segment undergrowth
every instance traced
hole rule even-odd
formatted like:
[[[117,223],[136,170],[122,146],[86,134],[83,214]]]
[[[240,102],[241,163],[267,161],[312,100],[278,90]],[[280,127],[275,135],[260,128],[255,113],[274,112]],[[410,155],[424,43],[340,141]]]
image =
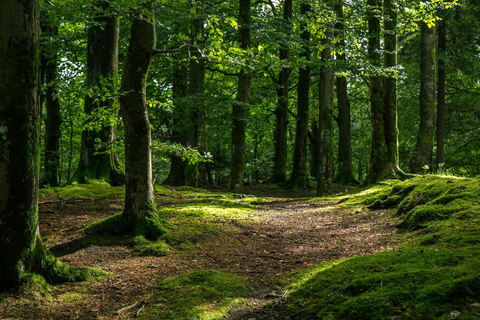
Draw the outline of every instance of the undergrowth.
[[[400,248],[394,251],[327,262],[291,275],[286,281],[289,291],[288,301],[297,312],[298,319],[480,319],[480,313],[480,206],[480,180],[453,177],[423,176],[402,182],[388,182],[365,191],[347,201],[347,206],[363,204],[373,209],[397,208],[395,214],[403,219],[398,226],[402,235]]]

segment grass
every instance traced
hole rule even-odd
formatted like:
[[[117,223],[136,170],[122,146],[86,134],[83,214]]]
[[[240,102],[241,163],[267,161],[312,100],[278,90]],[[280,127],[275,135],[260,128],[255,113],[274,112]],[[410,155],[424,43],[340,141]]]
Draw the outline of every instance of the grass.
[[[480,212],[478,204],[480,180],[450,177],[422,176],[403,182],[388,182],[365,191],[347,201],[347,206],[363,204],[375,209],[396,207],[395,214],[403,219],[398,226],[402,235],[401,248],[394,251],[327,262],[291,275],[284,283],[290,289],[288,298],[290,305],[304,319],[478,319],[480,314]]]
[[[182,319],[187,320],[200,319],[204,320],[215,319],[221,319],[225,316],[232,306],[237,305],[242,302],[243,297],[247,294],[248,290],[243,281],[240,277],[231,274],[213,270],[204,270],[200,271],[195,271],[185,275],[165,280],[156,286],[145,311],[139,319]]]

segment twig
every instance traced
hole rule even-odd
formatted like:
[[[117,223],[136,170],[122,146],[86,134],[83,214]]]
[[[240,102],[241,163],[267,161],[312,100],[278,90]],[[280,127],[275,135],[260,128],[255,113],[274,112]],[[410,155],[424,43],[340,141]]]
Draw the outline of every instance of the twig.
[[[139,310],[137,312],[135,316],[136,317],[138,317],[140,313],[145,306],[146,305],[144,302],[143,304]]]
[[[289,290],[286,290],[282,296],[276,300],[274,304],[273,303],[272,307],[270,311],[270,314],[274,313],[273,312],[274,307],[282,301],[286,296]]]
[[[139,302],[135,302],[134,304],[128,306],[121,309],[116,312],[118,314],[119,314],[123,313],[135,307],[139,304]]]

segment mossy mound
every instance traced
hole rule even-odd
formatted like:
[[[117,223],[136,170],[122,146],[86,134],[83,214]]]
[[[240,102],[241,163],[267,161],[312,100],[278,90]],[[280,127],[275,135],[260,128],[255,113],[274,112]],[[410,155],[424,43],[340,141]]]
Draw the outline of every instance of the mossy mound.
[[[404,219],[400,224],[404,228],[399,250],[327,262],[294,274],[286,281],[289,291],[288,301],[301,319],[478,319],[480,312],[480,272],[480,239],[479,180],[449,177],[424,176],[401,182],[386,182],[351,198],[346,204],[365,204],[375,209],[397,207],[396,214]]]
[[[480,212],[480,179],[470,178],[444,177],[429,175],[417,177],[403,182],[391,182],[381,185],[375,192],[364,195],[360,197],[361,202],[374,209],[389,208],[397,207],[396,214],[404,219],[398,226],[402,228],[411,229],[430,221],[436,221],[447,220],[455,214],[459,216],[472,217]],[[352,198],[351,201],[358,201],[359,199]]]
[[[89,180],[89,184],[82,184],[74,183],[61,187],[48,188],[44,188],[39,190],[39,195],[42,197],[50,194],[54,194],[61,198],[82,198],[101,199],[111,197],[123,197],[124,193],[124,187],[113,187],[108,183],[102,180]]]
[[[241,302],[243,297],[247,294],[248,290],[241,278],[235,275],[213,270],[206,270],[202,271],[196,271],[183,276],[168,279],[157,285],[145,311],[141,314],[140,319],[200,319],[204,320],[211,319],[221,319],[225,317],[232,306],[237,305]]]

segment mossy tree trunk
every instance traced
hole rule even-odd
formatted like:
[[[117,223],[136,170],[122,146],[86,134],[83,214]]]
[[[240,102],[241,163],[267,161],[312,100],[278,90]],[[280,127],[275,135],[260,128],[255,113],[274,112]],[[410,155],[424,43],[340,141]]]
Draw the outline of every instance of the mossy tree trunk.
[[[344,76],[336,76],[336,88],[338,108],[338,114],[337,121],[339,133],[338,158],[338,175],[335,179],[342,184],[354,184],[358,183],[353,175],[352,162],[351,128],[351,117],[350,102],[348,96],[348,91],[347,78]],[[346,63],[346,58],[344,53],[341,53],[345,48],[344,20],[343,7],[343,0],[336,3],[334,7],[337,17],[337,21],[335,25],[336,34],[338,38],[338,43],[337,45],[340,50],[337,54],[337,63],[340,68],[344,68]]]
[[[189,101],[188,119],[186,135],[187,145],[198,150],[200,146],[201,135],[204,127],[205,117],[204,93],[205,89],[205,60],[202,56],[201,49],[203,45],[204,33],[204,19],[196,16],[192,23],[191,34],[191,48],[189,66],[190,70],[188,91]],[[199,175],[199,167],[198,163],[192,164],[187,163],[185,169],[185,185],[192,187],[198,187]],[[196,10],[197,14],[201,14],[204,4],[204,0],[194,1],[193,5]]]
[[[236,100],[233,106],[232,151],[232,160],[230,170],[230,174],[228,190],[231,192],[235,192],[239,193],[243,191],[243,184],[245,164],[246,129],[248,106],[250,103],[250,90],[251,76],[243,67],[238,77],[238,88]],[[242,49],[247,50],[250,46],[250,24],[251,0],[239,0],[239,5],[240,43]]]
[[[39,72],[39,8],[37,0],[1,0],[0,21],[0,60],[2,64],[0,71],[0,254],[2,258],[0,265],[0,290],[8,289],[20,283],[26,274],[34,272],[44,275],[47,281],[54,282],[65,280],[73,281],[81,277],[75,270],[55,259],[44,247],[41,240],[38,224],[39,149],[40,133]]]
[[[61,125],[62,121],[60,111],[60,104],[57,95],[57,70],[58,58],[56,52],[49,52],[48,48],[42,52],[42,58],[45,63],[44,67],[46,88],[45,97],[46,113],[47,115],[45,129],[45,150],[43,175],[41,181],[42,186],[56,187],[60,183],[58,174],[59,170],[60,160],[59,145],[61,134]],[[42,25],[42,32],[45,36],[49,36],[53,37],[58,35],[58,28],[47,25]]]
[[[435,34],[435,27],[429,27],[425,22],[421,22],[421,45],[420,70],[421,74],[420,93],[420,125],[414,153],[410,161],[410,168],[413,173],[421,173],[425,171],[426,166],[431,167],[432,163],[433,150],[433,146],[435,135],[435,95],[436,91],[435,84],[435,47],[436,43]]]
[[[298,89],[297,93],[298,97],[295,141],[292,173],[285,187],[293,189],[304,188],[308,186],[307,175],[307,150],[309,103],[310,83],[310,75],[311,71],[309,66],[304,66],[299,69]],[[310,32],[307,25],[308,16],[311,10],[311,6],[307,3],[301,3],[301,13],[304,17],[301,26],[301,38],[303,42],[300,57],[310,62]]]
[[[148,17],[138,17],[133,18],[131,29],[131,36],[127,54],[125,60],[122,77],[121,90],[123,94],[120,99],[121,113],[124,125],[125,137],[125,169],[126,177],[125,204],[123,214],[129,226],[135,230],[138,223],[149,214],[155,206],[152,178],[151,145],[151,134],[146,97],[146,81],[150,65],[154,52],[156,40],[156,35],[154,23],[154,15],[152,9],[152,15]]]
[[[321,53],[320,81],[319,82],[319,132],[317,137],[318,143],[318,163],[313,165],[318,165],[317,178],[317,196],[327,195],[332,193],[333,189],[333,109],[334,71],[331,50],[331,41],[333,34],[332,26],[327,26],[325,37],[322,41],[322,45],[325,46]]]
[[[377,71],[373,71],[370,81],[370,97],[372,124],[372,147],[370,167],[365,183],[372,183],[384,178],[397,178],[404,175],[398,166],[398,136],[396,106],[396,79],[392,77],[384,77]],[[369,11],[368,22],[369,30],[368,53],[370,63],[376,68],[381,68],[380,39],[381,30],[379,17],[381,14],[381,8],[378,0],[368,0]],[[395,68],[397,59],[396,54],[396,9],[393,1],[387,0],[384,2],[385,16],[384,24],[385,32],[385,66],[389,68]]]
[[[116,154],[112,149],[112,144],[115,138],[114,127],[108,125],[98,124],[98,112],[114,113],[115,93],[118,70],[119,17],[105,13],[109,6],[108,1],[100,0],[95,3],[104,10],[94,18],[94,25],[89,28],[88,35],[87,58],[87,87],[94,90],[94,96],[86,94],[84,111],[87,117],[82,136],[80,158],[79,164],[71,182],[86,183],[92,179],[104,180],[114,185],[118,185],[124,183],[124,174]],[[108,91],[106,95],[102,94],[104,90]],[[107,116],[114,116],[113,113]]]
[[[286,181],[287,155],[287,140],[288,118],[289,75],[292,69],[285,65],[280,72],[277,85],[277,106],[275,111],[276,123],[274,133],[274,150],[275,148],[272,182],[275,183],[282,183]],[[285,34],[288,35],[291,33],[292,23],[292,0],[285,0],[283,6],[283,25]],[[280,60],[286,64],[290,61],[290,49],[288,44],[282,44],[282,48],[280,50]]]
[[[445,162],[445,100],[446,70],[445,63],[447,51],[446,50],[446,15],[441,13],[442,19],[438,23],[438,63],[437,106],[437,133],[436,156],[437,171],[443,169]]]
[[[188,91],[188,69],[180,63],[175,62],[173,74],[173,80],[172,85],[174,110],[173,119],[173,127],[171,137],[172,142],[182,145],[186,145],[185,129],[186,109],[185,103]],[[183,186],[185,183],[185,170],[186,162],[179,156],[173,155],[170,157],[171,161],[170,173],[164,183],[164,184],[174,186]]]

